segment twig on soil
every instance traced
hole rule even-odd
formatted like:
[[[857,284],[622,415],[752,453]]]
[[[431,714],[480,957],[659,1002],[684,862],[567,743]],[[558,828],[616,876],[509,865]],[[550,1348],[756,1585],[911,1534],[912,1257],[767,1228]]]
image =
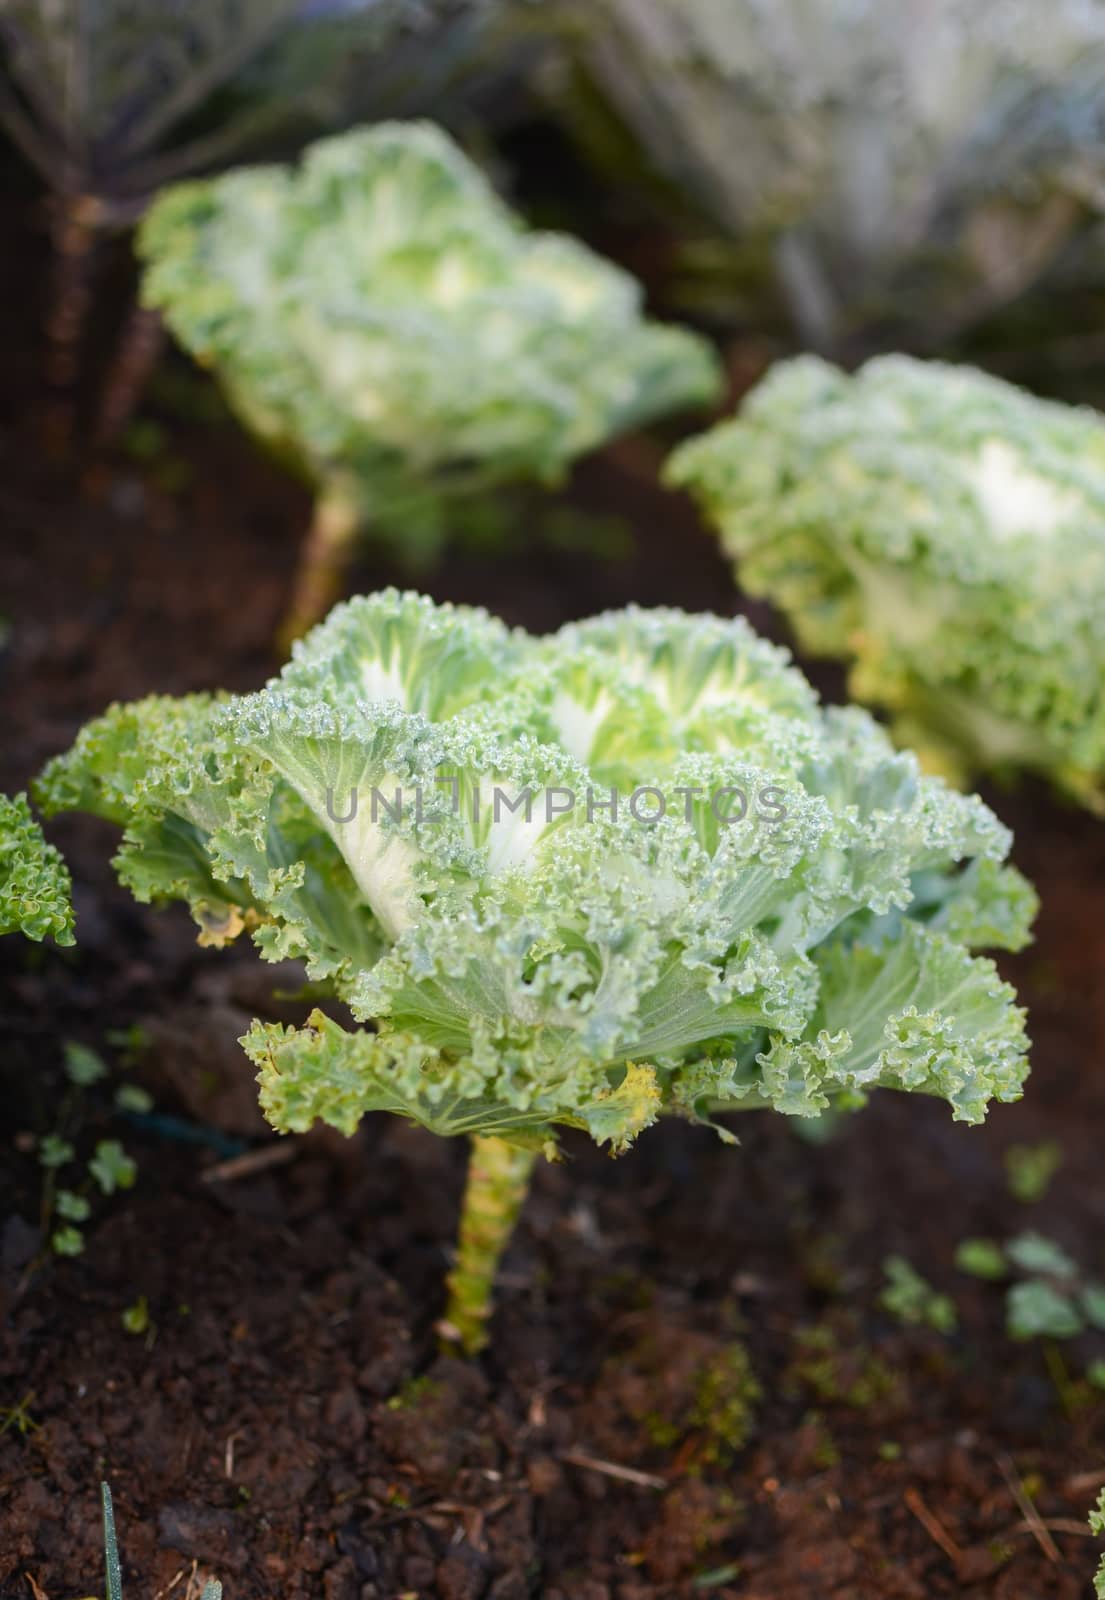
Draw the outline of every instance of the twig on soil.
[[[1064,1493],[1079,1496],[1088,1491],[1095,1492],[1105,1484],[1105,1476],[1100,1468],[1081,1473],[1068,1478],[1063,1485]]]
[[[227,1182],[250,1176],[256,1172],[289,1162],[298,1154],[298,1146],[294,1143],[280,1143],[264,1146],[218,1163],[201,1174],[200,1181],[204,1183]]]
[[[26,1581],[32,1592],[33,1600],[47,1600],[47,1594],[38,1583],[33,1575],[29,1571],[25,1573]]]
[[[1027,1521],[1022,1521],[1012,1526],[1008,1531],[1012,1534],[1022,1534],[1031,1533],[1035,1538],[1038,1526],[1050,1532],[1093,1539],[1095,1535],[1088,1525],[1072,1519],[1065,1518],[1047,1519],[1039,1519],[1036,1525]]]
[[[997,1464],[1021,1513],[1041,1548],[1049,1560],[1056,1564],[1062,1562],[1060,1552],[1019,1479],[1009,1458],[1005,1455],[997,1457]]]
[[[436,1518],[451,1516],[461,1517],[470,1543],[474,1542],[468,1535],[467,1530],[477,1518],[480,1524],[496,1516],[514,1502],[514,1493],[506,1493],[486,1506],[478,1507],[447,1500],[427,1500],[403,1509],[376,1515],[365,1526],[370,1529],[375,1530],[405,1521],[424,1521],[430,1523]]]
[[[962,1565],[963,1553],[935,1515],[927,1506],[918,1490],[912,1486],[905,1490],[903,1497],[905,1504],[934,1542],[944,1553],[957,1569]]]
[[[559,1453],[559,1459],[568,1464],[643,1487],[665,1491],[669,1486],[668,1479],[597,1458],[575,1451],[564,1451]]]
[[[183,1600],[196,1600],[201,1593],[202,1582],[198,1568],[198,1560],[193,1559],[191,1570],[188,1576],[186,1588],[184,1593]]]

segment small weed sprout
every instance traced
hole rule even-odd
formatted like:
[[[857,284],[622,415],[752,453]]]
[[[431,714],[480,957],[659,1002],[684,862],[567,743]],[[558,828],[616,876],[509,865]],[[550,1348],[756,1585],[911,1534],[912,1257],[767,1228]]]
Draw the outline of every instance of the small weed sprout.
[[[1034,1145],[1014,1144],[1005,1152],[1005,1165],[1010,1192],[1020,1202],[1033,1205],[1045,1197],[1053,1179],[1063,1165],[1063,1149],[1057,1141],[1049,1140]]]
[[[88,1113],[87,1095],[109,1079],[109,1068],[102,1056],[88,1045],[68,1039],[63,1044],[64,1074],[70,1086],[58,1106],[56,1128],[38,1139],[37,1156],[43,1179],[40,1208],[43,1230],[49,1234],[49,1248],[56,1255],[66,1257],[80,1256],[84,1248],[83,1226],[92,1217],[92,1199],[96,1191],[106,1196],[134,1186],[138,1167],[117,1139],[99,1139],[80,1176],[75,1139]],[[150,1098],[134,1086],[119,1086],[112,1099],[116,1110],[125,1109],[123,1090],[130,1087],[145,1106]],[[65,1172],[68,1182],[59,1181]]]
[[[887,1282],[879,1296],[880,1305],[905,1325],[926,1326],[944,1334],[954,1333],[958,1323],[956,1308],[950,1296],[936,1292],[903,1256],[894,1255],[887,1258],[883,1264]]]
[[[1021,1343],[1036,1339],[1064,1342],[1091,1331],[1105,1332],[1105,1283],[1090,1277],[1062,1247],[1046,1236],[1030,1230],[1001,1245],[993,1240],[971,1239],[962,1241],[955,1254],[959,1269],[992,1282],[1013,1278],[1006,1290],[1006,1330],[1009,1337]],[[1098,1358],[1087,1365],[1086,1378],[1096,1386],[1105,1387],[1105,1362]]]

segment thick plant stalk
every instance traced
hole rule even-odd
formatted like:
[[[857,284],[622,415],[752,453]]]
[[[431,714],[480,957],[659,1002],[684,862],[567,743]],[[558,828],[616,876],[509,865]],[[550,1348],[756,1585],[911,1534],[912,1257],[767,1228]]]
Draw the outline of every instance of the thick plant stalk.
[[[360,515],[354,503],[344,495],[324,493],[317,499],[311,525],[304,543],[294,581],[290,606],[278,633],[278,644],[286,653],[291,644],[324,616],[339,597],[353,542],[360,524]]]
[[[473,1135],[471,1141],[470,1160],[463,1203],[456,1260],[447,1282],[448,1296],[445,1319],[448,1335],[457,1339],[467,1355],[475,1355],[487,1342],[487,1323],[491,1313],[493,1288],[498,1266],[524,1202],[536,1156],[535,1152],[516,1148],[498,1137]]]
[[[95,433],[95,443],[101,448],[113,443],[131,420],[141,400],[165,342],[164,324],[160,312],[135,303],[131,308],[101,397]]]
[[[46,325],[46,375],[52,394],[48,425],[51,445],[60,455],[70,451],[74,429],[74,388],[79,368],[80,345],[87,328],[93,294],[93,270],[102,208],[92,196],[69,195],[55,201],[51,221],[52,260],[50,294]]]

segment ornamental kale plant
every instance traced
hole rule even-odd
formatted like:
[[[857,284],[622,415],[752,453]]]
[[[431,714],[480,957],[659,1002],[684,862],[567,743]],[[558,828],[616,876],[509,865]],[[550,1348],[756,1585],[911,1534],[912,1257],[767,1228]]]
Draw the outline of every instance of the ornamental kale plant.
[[[972,369],[895,357],[874,359],[853,377],[808,356],[779,365],[750,396],[740,416],[678,450],[668,466],[669,482],[690,488],[716,523],[747,592],[769,597],[785,611],[805,651],[851,659],[854,696],[889,708],[898,736],[957,779],[974,771],[1035,769],[1096,810],[1105,802],[1105,424],[1097,414],[1044,401]]]
[[[60,946],[74,943],[70,877],[58,850],[46,841],[39,827],[32,817],[25,794],[10,798],[0,794],[0,934],[18,931],[37,942],[51,936]]]
[[[1005,860],[1011,837],[984,804],[922,774],[862,709],[824,708],[784,651],[758,638],[744,621],[627,608],[535,638],[477,611],[389,591],[343,603],[297,647],[281,674],[256,695],[157,697],[109,709],[45,770],[37,789],[46,811],[81,808],[121,825],[117,872],[140,901],[185,900],[207,945],[223,945],[247,930],[266,960],[296,957],[348,1005],[361,1026],[352,1030],[317,1009],[302,1028],[256,1021],[243,1042],[257,1068],[262,1108],[279,1131],[304,1131],[320,1118],[351,1135],[365,1112],[387,1110],[441,1135],[468,1136],[473,1150],[445,1321],[470,1351],[483,1345],[495,1271],[539,1153],[554,1159],[563,1128],[581,1129],[616,1155],[664,1113],[708,1123],[727,1111],[762,1108],[801,1118],[860,1105],[879,1087],[943,1097],[957,1120],[979,1123],[990,1101],[1016,1101],[1026,1072],[1025,1016],[981,947],[1022,947],[1036,906],[1032,889]]]
[[[343,554],[360,526],[398,537],[407,551],[434,547],[456,498],[520,479],[555,483],[574,459],[615,434],[666,412],[712,399],[719,388],[718,364],[704,341],[685,331],[644,322],[637,282],[569,237],[527,231],[450,139],[430,124],[384,124],[313,145],[297,168],[262,167],[172,189],[161,196],[141,228],[138,251],[148,264],[143,293],[196,358],[213,369],[242,420],[318,487],[317,510],[286,631],[293,636],[318,619],[334,598]]]
[[[766,300],[779,302],[805,345],[836,352],[907,336],[945,345],[953,334],[1010,303],[1040,282],[1103,281],[1098,228],[1105,161],[1105,35],[1099,6],[1079,0],[1053,0],[1044,19],[1035,0],[932,0],[904,7],[861,0],[557,0],[577,24],[559,98],[591,147],[611,156],[621,185],[634,144],[680,199],[693,201],[714,232],[703,244],[724,271],[724,303],[762,321]]]

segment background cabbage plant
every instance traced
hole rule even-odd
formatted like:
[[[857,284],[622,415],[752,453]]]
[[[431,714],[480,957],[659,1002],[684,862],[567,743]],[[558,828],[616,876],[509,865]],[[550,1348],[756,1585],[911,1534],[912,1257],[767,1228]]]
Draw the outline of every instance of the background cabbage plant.
[[[1096,0],[917,0],[890,6],[875,0],[590,0],[571,6],[571,75],[561,74],[559,93],[592,146],[614,153],[624,178],[628,134],[648,163],[713,229],[718,304],[753,315],[774,297],[804,344],[822,350],[917,340],[935,348],[1043,282],[1079,277],[1105,283],[1100,217],[1105,186],[1105,8]]]

